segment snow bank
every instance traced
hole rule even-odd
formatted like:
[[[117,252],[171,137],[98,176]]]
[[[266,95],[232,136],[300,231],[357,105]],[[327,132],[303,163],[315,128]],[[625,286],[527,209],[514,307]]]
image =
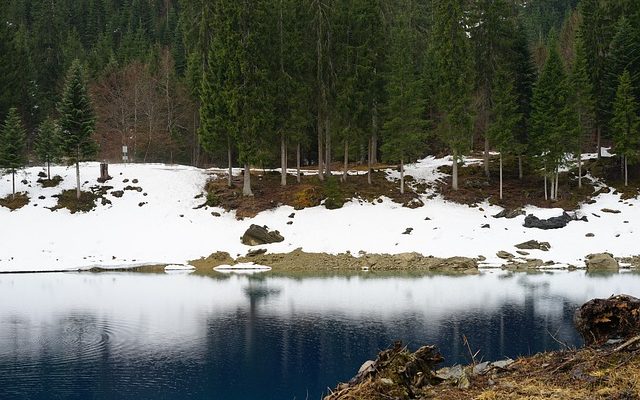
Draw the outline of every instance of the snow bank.
[[[122,198],[106,195],[113,205],[98,205],[94,211],[84,214],[70,214],[67,210],[49,211],[57,202],[51,196],[74,187],[74,169],[58,166],[52,168],[52,174],[61,175],[65,180],[56,188],[42,188],[36,181],[41,168],[29,168],[17,174],[17,190],[29,192],[31,203],[22,209],[13,212],[0,206],[0,272],[86,269],[97,266],[108,268],[152,264],[182,264],[217,251],[227,251],[233,256],[244,255],[251,248],[241,244],[240,237],[251,224],[266,225],[281,232],[286,241],[263,246],[271,252],[288,252],[300,247],[309,252],[346,252],[397,253],[414,251],[440,257],[485,255],[488,264],[502,264],[495,254],[501,250],[515,253],[514,245],[529,240],[548,241],[552,249],[547,252],[532,250],[529,257],[582,266],[584,255],[606,251],[618,256],[638,255],[640,203],[637,199],[621,202],[619,195],[603,194],[596,197],[596,203],[582,206],[580,212],[589,217],[589,222],[572,221],[565,229],[546,231],[522,227],[524,216],[511,219],[495,219],[490,217],[500,211],[499,207],[483,204],[476,208],[448,202],[439,197],[423,199],[425,207],[408,209],[385,198],[378,205],[353,200],[337,211],[318,207],[296,211],[295,219],[286,218],[295,210],[287,206],[263,212],[254,218],[237,221],[233,212],[227,213],[218,208],[195,208],[205,201],[194,197],[201,194],[206,180],[218,171],[154,164],[111,164],[109,173],[115,178],[105,184],[122,191],[127,185],[141,187],[143,191],[125,190]],[[420,182],[431,182],[444,177],[436,168],[449,163],[450,159],[427,158],[407,167],[407,173]],[[84,163],[81,170],[84,190],[93,185],[99,174],[99,163]],[[562,210],[527,207],[526,211],[542,218],[560,215]],[[10,174],[0,178],[0,198],[11,192]],[[619,214],[602,213],[603,207],[620,210]],[[409,227],[414,228],[409,236],[402,233]],[[386,174],[393,179],[397,172],[389,170]],[[221,217],[211,216],[212,211],[222,213]],[[18,182],[27,179],[29,186]],[[595,237],[584,237],[591,232]]]

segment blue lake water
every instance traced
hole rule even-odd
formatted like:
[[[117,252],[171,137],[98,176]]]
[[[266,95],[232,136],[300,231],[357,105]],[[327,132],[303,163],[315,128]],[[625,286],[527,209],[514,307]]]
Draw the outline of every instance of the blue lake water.
[[[573,310],[588,299],[622,293],[640,296],[640,275],[631,273],[591,276],[582,271],[529,274],[492,271],[470,276],[394,276],[365,273],[355,276],[308,277],[256,276],[206,276],[129,273],[0,275],[0,399],[285,399],[320,399],[326,389],[351,378],[362,363],[398,339],[415,349],[423,344],[438,344],[446,360],[443,365],[470,362],[462,337],[466,336],[474,352],[479,350],[478,358],[493,360],[560,348],[554,337],[573,346],[582,344],[572,325]]]

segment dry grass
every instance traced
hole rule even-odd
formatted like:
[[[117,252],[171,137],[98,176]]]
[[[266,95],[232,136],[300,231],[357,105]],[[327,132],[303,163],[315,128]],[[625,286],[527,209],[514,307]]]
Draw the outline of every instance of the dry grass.
[[[0,198],[0,206],[8,208],[13,211],[21,208],[29,204],[30,200],[27,193],[22,192],[14,194],[16,195],[14,196],[11,194],[3,198]]]
[[[100,196],[91,192],[82,191],[80,199],[77,198],[77,193],[75,189],[63,191],[60,195],[53,196],[59,198],[56,206],[52,208],[52,211],[64,208],[68,209],[71,213],[82,212],[88,212],[92,210],[96,207],[96,201]]]

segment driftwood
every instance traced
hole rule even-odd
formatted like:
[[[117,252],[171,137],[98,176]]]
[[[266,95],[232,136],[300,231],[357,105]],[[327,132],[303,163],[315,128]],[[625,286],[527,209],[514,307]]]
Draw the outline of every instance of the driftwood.
[[[612,339],[620,339],[625,340],[640,334],[640,299],[626,295],[619,295],[604,299],[593,299],[586,303],[577,310],[574,317],[575,326],[587,345],[601,345]]]

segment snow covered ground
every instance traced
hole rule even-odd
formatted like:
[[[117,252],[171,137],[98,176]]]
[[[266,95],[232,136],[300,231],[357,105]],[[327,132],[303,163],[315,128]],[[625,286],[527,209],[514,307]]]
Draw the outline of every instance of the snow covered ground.
[[[120,190],[129,185],[142,187],[142,192],[126,190],[122,198],[106,195],[113,205],[98,205],[93,212],[70,214],[67,210],[49,211],[57,202],[52,196],[75,186],[75,171],[72,167],[56,166],[51,171],[65,178],[59,187],[44,189],[36,181],[39,167],[25,169],[17,174],[17,191],[27,191],[32,201],[27,206],[14,212],[0,206],[0,272],[86,269],[96,266],[117,267],[151,264],[179,264],[219,251],[227,251],[233,256],[244,255],[251,248],[241,244],[240,238],[250,224],[266,225],[281,232],[285,242],[262,246],[272,252],[288,252],[300,247],[309,252],[397,253],[414,251],[439,257],[460,256],[485,256],[489,265],[503,263],[495,256],[499,250],[515,253],[514,245],[531,239],[550,242],[552,248],[547,252],[532,250],[529,257],[581,266],[587,254],[606,251],[618,256],[640,255],[640,201],[636,199],[621,202],[617,194],[600,194],[595,204],[583,205],[579,212],[587,216],[590,222],[573,221],[565,228],[551,231],[523,228],[524,215],[513,219],[491,218],[502,209],[485,203],[474,208],[445,201],[437,195],[434,199],[422,198],[426,206],[410,210],[385,198],[378,204],[354,201],[337,210],[327,210],[322,206],[296,211],[287,206],[263,212],[254,218],[237,221],[233,212],[227,213],[218,208],[196,209],[205,200],[194,198],[202,192],[206,180],[218,171],[181,166],[153,164],[111,164],[109,173],[115,178],[106,184]],[[443,177],[436,169],[441,165],[450,163],[448,159],[427,158],[407,167],[407,174],[427,183]],[[84,190],[96,183],[99,172],[99,163],[85,163],[81,170]],[[542,218],[561,215],[562,210],[527,207],[526,211]],[[11,175],[0,177],[0,198],[11,192]],[[621,210],[619,214],[602,213],[603,208]],[[409,227],[414,228],[410,235],[401,234]],[[396,172],[388,170],[388,176],[395,177]],[[211,216],[213,211],[220,212],[220,217]],[[18,182],[27,179],[29,186]],[[287,218],[294,211],[295,219]],[[480,228],[489,223],[491,228]],[[595,237],[584,237],[592,232]]]

